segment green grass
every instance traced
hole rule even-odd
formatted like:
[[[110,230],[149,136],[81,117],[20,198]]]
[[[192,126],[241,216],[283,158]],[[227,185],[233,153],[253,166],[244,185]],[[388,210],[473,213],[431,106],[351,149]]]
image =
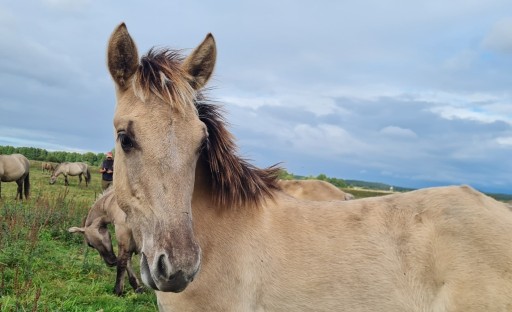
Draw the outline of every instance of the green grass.
[[[342,191],[352,194],[355,198],[356,199],[368,197],[372,197],[383,196],[391,194],[390,192],[375,190],[362,189],[350,188],[341,188]]]
[[[107,267],[97,252],[86,245],[81,235],[71,234],[66,231],[71,226],[79,226],[97,195],[101,193],[99,168],[92,168],[92,181],[90,186],[86,188],[84,182],[79,186],[77,177],[69,177],[70,186],[66,187],[62,175],[55,185],[49,185],[49,173],[41,173],[40,162],[31,161],[31,198],[27,201],[15,201],[16,183],[2,183],[2,200],[0,200],[0,311],[99,311],[157,311],[156,300],[154,292],[149,290],[142,294],[135,294],[126,280],[125,283],[125,296],[120,298],[112,294],[116,275],[115,268]],[[138,257],[134,257],[134,264],[138,264]]]

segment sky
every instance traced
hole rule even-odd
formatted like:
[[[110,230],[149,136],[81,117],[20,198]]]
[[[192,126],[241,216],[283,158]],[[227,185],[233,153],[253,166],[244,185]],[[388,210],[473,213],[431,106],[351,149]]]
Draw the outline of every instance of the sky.
[[[136,1],[48,0],[34,1],[0,0],[0,145],[29,146],[55,151],[104,152],[114,148],[114,135],[112,121],[115,105],[114,85],[106,67],[106,47],[109,36],[120,22],[125,22],[142,55],[154,46],[180,49],[186,55],[211,32],[216,39],[218,55],[215,73],[208,86],[210,97],[223,106],[241,155],[262,168],[279,162],[290,173],[305,176],[323,174],[332,177],[370,181],[415,188],[456,184],[468,184],[485,192],[512,193],[512,13],[510,0],[371,0],[349,1],[328,0],[188,1]]]

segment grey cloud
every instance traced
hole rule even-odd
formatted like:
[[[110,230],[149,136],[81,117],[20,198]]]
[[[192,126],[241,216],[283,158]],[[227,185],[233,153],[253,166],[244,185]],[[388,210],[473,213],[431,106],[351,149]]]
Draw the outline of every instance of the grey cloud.
[[[512,17],[501,20],[495,23],[490,31],[484,39],[482,43],[483,46],[488,49],[494,51],[507,54],[512,54]]]

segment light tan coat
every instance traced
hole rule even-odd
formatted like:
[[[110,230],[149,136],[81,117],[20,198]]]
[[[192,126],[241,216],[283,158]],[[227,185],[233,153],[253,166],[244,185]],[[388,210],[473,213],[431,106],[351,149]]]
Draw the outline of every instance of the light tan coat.
[[[195,231],[203,251],[202,270],[185,291],[177,294],[157,292],[160,311],[379,311],[400,312],[419,311],[446,312],[512,311],[512,214],[504,205],[468,187],[448,187],[428,189],[376,198],[361,199],[356,201],[307,203],[280,195],[261,210],[238,211],[220,216],[204,200],[194,200]]]
[[[24,194],[26,199],[28,199],[30,192],[30,164],[28,159],[24,155],[20,154],[14,154],[10,155],[0,155],[0,199],[1,197],[1,182],[16,182],[18,186],[17,189],[16,199],[22,199]]]

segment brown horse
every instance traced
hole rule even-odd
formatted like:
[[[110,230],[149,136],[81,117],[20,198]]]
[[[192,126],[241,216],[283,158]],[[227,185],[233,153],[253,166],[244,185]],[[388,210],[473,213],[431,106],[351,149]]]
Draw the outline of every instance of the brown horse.
[[[131,265],[132,254],[137,253],[137,248],[130,229],[125,222],[126,215],[118,206],[112,188],[109,188],[101,195],[91,207],[87,216],[84,227],[72,227],[67,230],[72,233],[82,233],[89,246],[97,250],[105,262],[109,266],[117,265],[117,272],[114,293],[119,296],[123,295],[125,273],[128,273],[129,283],[137,293],[143,292],[143,288],[140,283]],[[114,225],[118,247],[118,257],[115,255],[112,244],[112,239],[106,225],[114,223]]]
[[[16,199],[23,199],[23,192],[27,200],[30,194],[30,164],[27,158],[20,154],[13,154],[11,155],[0,155],[0,199],[1,197],[1,182],[11,182],[15,181],[18,185],[17,190]]]
[[[123,23],[112,33],[108,48],[108,67],[116,86],[117,104],[114,117],[116,135],[115,190],[118,205],[127,215],[127,221],[141,250],[141,278],[145,284],[156,290],[159,308],[165,311],[512,311],[512,215],[506,206],[467,186],[424,189],[412,192],[350,201],[303,201],[284,194],[277,185],[278,168],[258,169],[236,155],[236,147],[217,106],[208,102],[201,90],[212,74],[216,56],[215,42],[211,34],[185,59],[173,50],[151,51],[139,60],[136,46]]]
[[[64,162],[57,165],[50,179],[50,184],[55,184],[56,180],[59,175],[64,175],[65,183],[66,187],[69,185],[68,176],[78,176],[80,185],[82,181],[82,177],[83,175],[87,187],[91,179],[90,171],[88,166],[86,163],[78,162]]]
[[[279,180],[278,184],[284,192],[294,197],[299,199],[319,201],[334,200],[350,200],[355,198],[352,194],[344,192],[332,184],[328,182],[320,180],[311,180]]]
[[[53,163],[47,162],[42,162],[41,167],[43,172],[47,171],[45,172],[53,173],[55,169],[55,165]]]

